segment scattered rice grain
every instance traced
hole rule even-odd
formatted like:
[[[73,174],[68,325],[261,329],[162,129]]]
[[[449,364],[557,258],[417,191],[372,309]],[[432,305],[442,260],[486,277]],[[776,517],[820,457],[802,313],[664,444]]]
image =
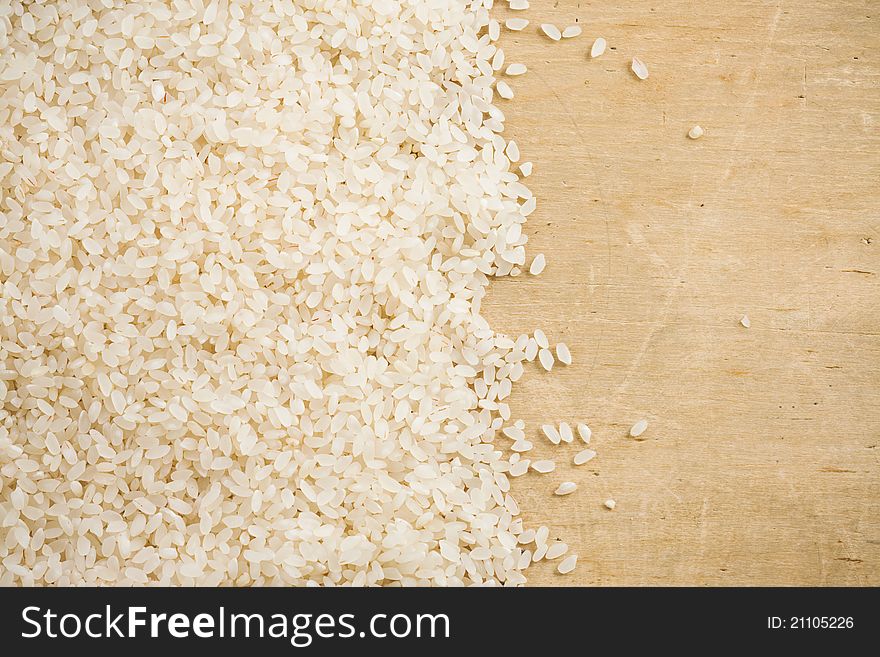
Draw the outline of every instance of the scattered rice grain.
[[[545,560],[554,560],[563,556],[568,550],[568,546],[564,542],[558,541],[549,545],[545,555]]]
[[[540,253],[535,256],[529,268],[529,273],[532,275],[537,275],[541,274],[544,270],[546,266],[546,261],[544,253]]]
[[[496,90],[499,96],[504,99],[511,99],[514,97],[514,93],[510,86],[503,80],[496,80]]]
[[[546,335],[542,329],[536,329],[533,334],[536,341],[540,348],[549,348],[549,341]]]
[[[560,574],[567,574],[571,572],[575,569],[577,562],[577,555],[574,554],[567,557],[558,565],[557,569]]]
[[[577,423],[577,430],[580,437],[584,443],[589,444],[591,439],[591,429],[584,423]]]
[[[520,18],[510,18],[505,21],[505,25],[509,30],[514,31],[520,31],[527,27],[529,23],[528,19]]]
[[[636,422],[631,428],[628,434],[632,437],[639,437],[644,433],[648,426],[647,420],[643,419]]]
[[[570,425],[566,422],[561,422],[559,426],[559,434],[563,442],[568,443],[572,443],[574,438],[572,429]]]
[[[562,35],[558,27],[552,24],[541,24],[540,28],[543,33],[549,38],[554,41],[558,41],[561,39]]]
[[[551,371],[553,367],[554,363],[554,358],[549,349],[540,349],[538,357],[541,365],[546,371]]]
[[[561,342],[556,345],[556,353],[557,359],[561,362],[566,365],[572,365],[572,357],[570,351],[568,347],[565,343]]]
[[[649,76],[648,68],[645,63],[639,59],[634,56],[631,63],[631,69],[636,76],[641,80],[646,80]]]
[[[583,465],[591,460],[597,456],[597,452],[591,449],[584,449],[576,454],[572,462],[576,465]]]
[[[546,459],[532,462],[531,468],[537,472],[544,474],[552,472],[555,468],[555,462]]]
[[[549,441],[555,445],[559,445],[561,441],[561,437],[556,427],[552,425],[545,424],[541,426],[542,431]]]

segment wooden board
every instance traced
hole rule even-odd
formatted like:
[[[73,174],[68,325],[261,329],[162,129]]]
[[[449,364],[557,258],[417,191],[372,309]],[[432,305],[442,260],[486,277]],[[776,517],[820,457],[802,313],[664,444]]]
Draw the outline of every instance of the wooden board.
[[[576,573],[565,579],[544,562],[529,570],[531,584],[880,585],[880,54],[880,3],[851,0],[780,2],[753,0],[591,2],[532,0],[530,11],[513,13],[499,0],[495,17],[523,16],[532,22],[522,33],[504,31],[501,41],[509,62],[525,62],[530,72],[509,81],[517,96],[500,102],[524,158],[536,163],[529,184],[540,200],[528,226],[529,254],[547,253],[545,274],[496,280],[486,310],[494,326],[513,335],[539,328],[570,345],[576,363],[548,374],[531,365],[512,397],[513,416],[525,419],[539,456],[557,459],[555,473],[521,477],[513,485],[529,525],[545,524],[580,555]],[[588,421],[600,456],[584,467],[570,466],[577,445],[555,448],[537,436],[541,422]],[[581,37],[555,44],[538,33],[539,23],[574,24],[585,29]],[[639,82],[628,69],[633,54],[647,62],[651,78]],[[642,442],[625,437],[630,425],[642,417],[651,422]],[[595,37],[605,36],[611,49],[592,62],[586,53]],[[576,494],[554,499],[551,491],[565,479],[579,483]],[[684,136],[695,123],[705,127],[706,137],[694,142]],[[608,496],[618,501],[614,512],[601,506]],[[738,325],[743,313],[751,318],[750,330]]]

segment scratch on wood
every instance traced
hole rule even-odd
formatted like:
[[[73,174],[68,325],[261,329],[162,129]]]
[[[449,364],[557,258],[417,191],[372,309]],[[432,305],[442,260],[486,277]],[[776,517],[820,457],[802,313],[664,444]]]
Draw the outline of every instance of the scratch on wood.
[[[732,154],[727,163],[725,171],[722,177],[722,182],[727,182],[732,172],[732,165],[737,152],[741,146],[746,134],[746,126],[745,122],[753,114],[752,110],[754,107],[758,92],[758,84],[761,78],[761,73],[769,56],[773,49],[775,36],[778,29],[782,12],[783,3],[780,2],[769,24],[765,44],[755,69],[751,91],[743,107],[743,119],[733,141]]]

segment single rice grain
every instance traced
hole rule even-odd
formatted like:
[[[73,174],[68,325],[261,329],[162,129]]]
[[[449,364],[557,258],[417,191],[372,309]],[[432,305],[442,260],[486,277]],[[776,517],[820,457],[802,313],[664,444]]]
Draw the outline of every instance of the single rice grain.
[[[546,266],[546,261],[544,253],[538,253],[533,260],[529,268],[529,273],[534,276],[541,274],[544,270]]]
[[[555,445],[559,445],[561,441],[561,437],[556,427],[548,424],[545,424],[540,427],[542,431],[549,441]]]
[[[552,472],[555,468],[555,463],[551,460],[540,460],[532,462],[531,467],[534,471],[544,474]]]
[[[582,465],[590,461],[597,456],[597,452],[591,449],[584,449],[576,454],[574,457],[573,462],[576,465]]]
[[[572,357],[570,351],[568,347],[565,343],[558,343],[556,346],[556,353],[557,359],[561,362],[566,365],[571,365],[572,361]]]
[[[563,442],[568,443],[573,442],[574,437],[572,429],[570,425],[566,422],[561,422],[559,426],[559,434]]]
[[[648,69],[645,63],[641,60],[633,56],[631,64],[631,69],[638,79],[644,80],[649,77]]]
[[[591,439],[592,432],[588,425],[584,423],[577,423],[577,431],[579,436],[584,443],[589,444]]]
[[[496,90],[499,96],[504,99],[511,99],[514,97],[514,93],[510,86],[503,80],[496,80]]]
[[[632,437],[639,437],[644,433],[648,426],[647,420],[643,419],[636,422],[631,428],[628,434]]]
[[[538,358],[541,365],[546,371],[551,371],[553,367],[554,363],[554,358],[549,349],[542,348],[539,352]]]
[[[575,569],[577,562],[577,555],[571,555],[566,557],[563,561],[558,564],[557,571],[561,574],[567,574],[571,572]]]
[[[564,542],[558,541],[549,545],[549,546],[545,554],[545,559],[550,560],[554,560],[559,558],[565,554],[568,550],[568,546]]]
[[[562,35],[558,27],[552,24],[541,24],[540,28],[543,33],[549,38],[554,41],[558,41],[561,39]]]

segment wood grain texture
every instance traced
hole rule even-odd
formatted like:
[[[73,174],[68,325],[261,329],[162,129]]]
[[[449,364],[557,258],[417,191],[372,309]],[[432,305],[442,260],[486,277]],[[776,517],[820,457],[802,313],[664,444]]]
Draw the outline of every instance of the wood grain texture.
[[[530,73],[508,80],[517,96],[500,104],[507,117],[507,133],[536,168],[528,183],[540,201],[528,224],[529,252],[549,257],[545,274],[496,280],[485,309],[494,327],[514,335],[538,328],[570,345],[576,362],[547,374],[531,365],[512,397],[513,414],[526,420],[538,457],[556,458],[558,469],[550,475],[529,474],[513,484],[530,527],[545,523],[581,557],[574,575],[563,578],[546,562],[529,569],[530,584],[879,585],[880,575],[880,137],[880,4],[854,0],[779,2],[744,0],[592,2],[532,0],[529,12],[510,12],[501,1],[494,17],[524,16],[532,22],[523,32],[501,31],[507,62],[526,62]],[[588,421],[600,456],[583,467],[569,465],[578,445],[554,447],[537,436],[541,422]],[[539,23],[574,24],[585,29],[579,38],[554,44],[537,32]],[[625,437],[630,425],[643,416],[651,422],[642,442]],[[639,82],[628,68],[634,54],[647,63],[651,78]],[[554,499],[551,491],[565,479],[578,482],[576,494]],[[589,46],[600,35],[611,47],[601,58],[589,60]],[[707,131],[703,140],[690,141],[685,134],[696,123]],[[618,501],[614,512],[601,506],[608,496]],[[743,313],[751,316],[751,329],[738,325]]]

